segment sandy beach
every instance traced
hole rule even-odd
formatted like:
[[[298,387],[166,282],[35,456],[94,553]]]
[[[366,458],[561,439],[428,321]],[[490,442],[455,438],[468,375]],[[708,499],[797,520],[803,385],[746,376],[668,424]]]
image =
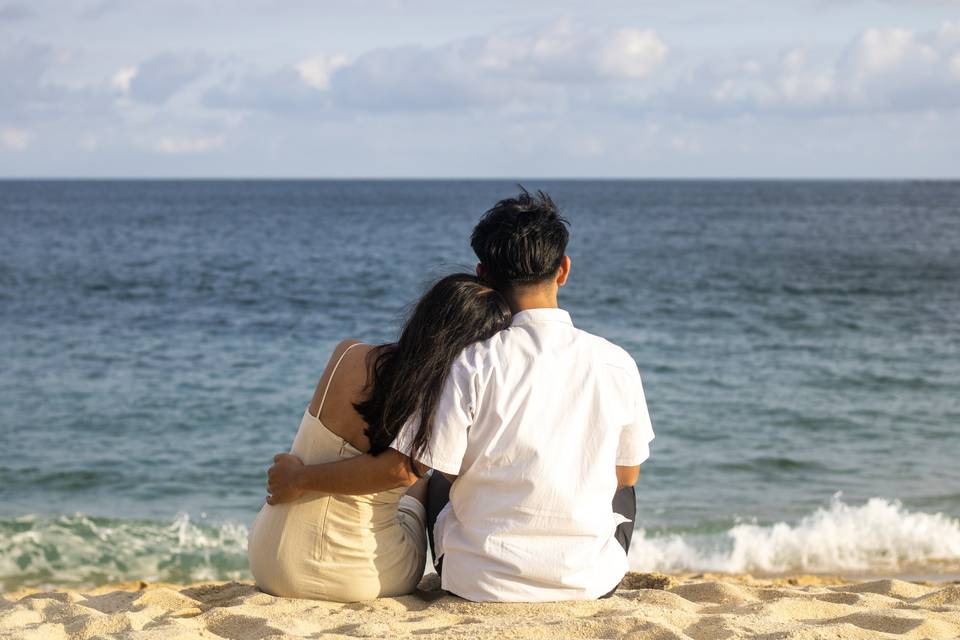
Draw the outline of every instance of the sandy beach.
[[[252,584],[239,582],[200,583],[187,586],[165,584],[127,583],[86,590],[23,591],[5,594],[0,601],[0,638],[85,640],[95,638],[227,638],[233,640],[296,638],[624,638],[658,640],[755,638],[778,639],[823,639],[956,638],[960,635],[960,583],[918,583],[892,579],[852,582],[836,578],[811,576],[771,579],[709,574],[678,576],[630,573],[615,596],[606,600],[539,604],[477,604],[442,593],[435,573],[425,577],[414,595],[348,604],[278,598],[260,592]]]

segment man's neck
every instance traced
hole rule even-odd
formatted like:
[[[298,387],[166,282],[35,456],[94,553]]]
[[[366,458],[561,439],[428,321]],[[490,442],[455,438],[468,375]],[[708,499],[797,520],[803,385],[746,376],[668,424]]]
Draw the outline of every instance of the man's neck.
[[[538,287],[534,289],[518,290],[509,293],[505,296],[512,312],[515,314],[525,310],[544,308],[559,308],[556,289],[553,287]]]

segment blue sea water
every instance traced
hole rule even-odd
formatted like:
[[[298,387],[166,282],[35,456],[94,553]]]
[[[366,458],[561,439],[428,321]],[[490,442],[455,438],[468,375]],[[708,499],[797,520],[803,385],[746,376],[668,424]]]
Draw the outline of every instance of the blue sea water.
[[[482,211],[517,188],[500,181],[2,181],[0,185],[0,590],[40,584],[91,584],[130,579],[173,580],[246,577],[246,528],[263,502],[266,469],[274,453],[287,449],[333,345],[345,337],[382,342],[394,337],[404,310],[430,278],[474,265],[467,237]],[[560,300],[577,325],[626,347],[639,363],[657,436],[638,485],[638,526],[630,559],[636,568],[670,570],[881,572],[947,570],[960,560],[960,182],[531,181],[525,186],[548,190],[571,221],[573,272]]]

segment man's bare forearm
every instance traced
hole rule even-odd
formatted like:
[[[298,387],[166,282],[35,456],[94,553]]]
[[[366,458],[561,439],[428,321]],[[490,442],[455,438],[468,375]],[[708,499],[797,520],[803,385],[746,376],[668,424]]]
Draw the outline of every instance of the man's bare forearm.
[[[375,456],[367,454],[331,463],[304,466],[297,484],[301,490],[346,495],[363,495],[412,485],[418,479],[409,466],[407,457],[392,449]]]
[[[618,489],[622,489],[630,486],[634,486],[638,479],[640,471],[640,466],[618,466],[616,468],[616,474],[618,482]]]

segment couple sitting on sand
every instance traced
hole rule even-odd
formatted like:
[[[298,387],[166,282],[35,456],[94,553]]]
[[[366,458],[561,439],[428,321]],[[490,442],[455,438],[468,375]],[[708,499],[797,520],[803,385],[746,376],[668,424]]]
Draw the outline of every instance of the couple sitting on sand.
[[[346,601],[357,601],[411,593],[423,575],[428,537],[442,589],[472,601],[552,601],[597,598],[612,594],[627,570],[627,556],[635,514],[634,486],[653,435],[637,365],[626,351],[601,338],[575,328],[568,313],[557,306],[557,294],[571,273],[566,223],[546,193],[522,194],[498,203],[484,215],[473,231],[471,245],[479,259],[476,274],[454,274],[441,279],[420,299],[395,343],[371,345],[348,339],[337,346],[305,412],[290,453],[277,455],[268,473],[268,499],[250,531],[248,560],[259,588],[278,596]]]

